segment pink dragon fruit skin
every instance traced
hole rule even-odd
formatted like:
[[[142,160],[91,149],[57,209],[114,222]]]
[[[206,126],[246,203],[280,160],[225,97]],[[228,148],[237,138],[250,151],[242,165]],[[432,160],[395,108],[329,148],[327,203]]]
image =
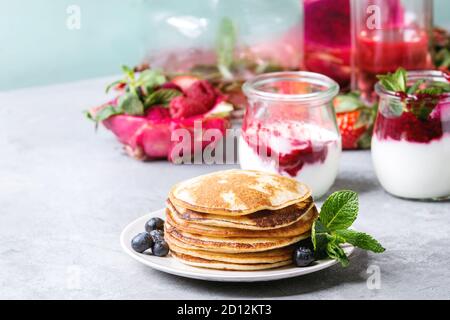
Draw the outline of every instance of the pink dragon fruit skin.
[[[157,119],[153,119],[143,116],[117,115],[106,119],[103,123],[105,127],[113,132],[121,143],[124,144],[126,150],[129,155],[140,160],[167,159],[172,162],[174,158],[172,151],[177,142],[171,142],[172,131],[181,128],[187,129],[191,134],[191,141],[185,142],[190,144],[191,151],[193,150],[194,128],[194,123],[199,120],[202,124],[202,130],[211,129],[219,129],[223,135],[230,124],[228,120],[223,118],[208,118],[203,115],[180,120],[167,118]],[[202,140],[202,150],[212,142]],[[218,142],[213,142],[213,146]]]
[[[201,122],[201,134],[202,132],[201,141],[201,150],[203,150],[208,146],[213,148],[218,144],[219,140],[215,141],[210,141],[205,135],[205,131],[209,129],[216,129],[220,131],[222,137],[224,137],[229,126],[229,121],[223,118],[206,118],[203,116],[198,116],[187,119],[175,121],[172,121],[171,126],[171,132],[178,129],[186,129],[190,134],[190,141],[183,141],[183,146],[186,150],[190,150],[190,155],[193,156],[195,151],[196,151],[194,146],[195,140],[199,138],[195,136],[194,131],[197,122]],[[171,141],[171,144],[168,156],[168,161],[174,162],[177,157],[182,157],[184,154],[177,154],[176,145],[180,143],[180,141]]]

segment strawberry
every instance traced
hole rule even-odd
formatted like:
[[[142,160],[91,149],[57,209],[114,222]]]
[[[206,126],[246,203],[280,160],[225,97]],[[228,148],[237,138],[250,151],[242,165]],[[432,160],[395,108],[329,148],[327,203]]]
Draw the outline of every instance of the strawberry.
[[[170,82],[176,85],[184,91],[186,90],[192,85],[196,82],[200,80],[199,78],[191,75],[180,75],[182,76],[177,76],[173,78]]]
[[[218,94],[212,85],[208,82],[204,80],[199,80],[190,85],[191,86],[184,90],[185,95],[174,98],[170,103],[170,113],[173,119],[177,119],[188,118],[197,115],[206,113],[212,109],[216,103],[218,96]]]
[[[183,96],[179,96],[171,100],[170,105],[170,114],[173,119],[183,119],[208,112],[209,111],[204,104],[201,103],[201,102],[191,98]]]
[[[218,94],[214,88],[209,82],[205,80],[200,80],[202,81],[197,81],[192,84],[188,89],[184,90],[186,96],[200,103],[209,111],[214,105],[216,101]]]
[[[371,137],[377,112],[377,105],[367,106],[361,99],[360,94],[351,91],[350,93],[337,96],[333,101],[333,105],[336,113],[338,126],[340,130],[342,138],[343,150],[366,149],[370,148],[371,142]]]
[[[276,83],[274,86],[278,89],[278,93],[285,94],[302,94],[309,93],[310,89],[308,85],[306,83],[290,81],[283,81]]]
[[[359,142],[362,137],[367,130],[367,126],[362,126],[356,127],[356,125],[360,116],[360,110],[350,112],[342,113],[337,113],[337,121],[341,134],[342,138],[343,148],[348,150],[357,149],[359,148]]]

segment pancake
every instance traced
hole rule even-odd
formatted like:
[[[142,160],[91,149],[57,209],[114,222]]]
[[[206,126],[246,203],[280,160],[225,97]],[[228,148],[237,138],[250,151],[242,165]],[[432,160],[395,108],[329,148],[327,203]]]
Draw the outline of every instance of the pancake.
[[[167,205],[170,210],[175,221],[179,221],[183,220],[189,222],[208,226],[228,228],[233,228],[249,230],[272,230],[289,226],[301,220],[304,215],[313,208],[316,211],[312,198],[309,197],[302,202],[287,207],[282,209],[272,211],[270,210],[264,210],[243,216],[226,216],[201,213],[172,204],[169,198]]]
[[[210,174],[197,177],[180,183],[174,186],[169,194],[169,198],[172,204],[176,206],[192,210],[192,211],[233,217],[246,215],[263,210],[276,210],[288,207],[292,205],[303,201],[311,196],[311,191],[307,186],[294,179],[273,174],[255,171],[237,170],[231,170],[227,171],[221,171]]]
[[[251,238],[259,237],[282,238],[291,237],[299,235],[309,231],[318,215],[317,208],[313,205],[308,212],[304,213],[298,221],[288,226],[275,229],[252,230],[224,227],[211,226],[189,222],[181,218],[176,214],[172,213],[172,209],[168,208],[166,210],[166,218],[169,222],[172,225],[177,229],[186,232],[208,236],[224,238],[236,237]]]
[[[171,254],[174,258],[187,265],[198,267],[213,269],[225,270],[236,271],[252,271],[272,269],[281,267],[293,264],[291,259],[285,261],[274,263],[250,264],[242,264],[221,262],[221,261],[208,260],[196,257],[189,255],[172,252]]]
[[[189,255],[193,257],[201,258],[207,260],[217,261],[229,263],[248,264],[275,263],[285,261],[291,259],[294,250],[294,246],[287,247],[268,251],[252,253],[219,253],[200,250],[193,250],[187,249],[180,247],[173,243],[169,243],[171,252],[175,252],[177,254],[182,254]]]
[[[201,250],[224,253],[239,253],[258,252],[271,250],[288,246],[309,237],[309,232],[304,234],[293,237],[279,238],[222,238],[210,237],[202,235],[197,235],[176,229],[167,219],[165,225],[165,236],[166,240],[180,247],[191,250]]]

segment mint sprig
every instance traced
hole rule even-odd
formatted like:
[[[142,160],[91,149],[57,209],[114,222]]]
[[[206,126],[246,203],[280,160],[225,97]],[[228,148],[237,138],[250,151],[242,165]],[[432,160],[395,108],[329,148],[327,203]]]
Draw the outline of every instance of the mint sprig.
[[[237,30],[233,22],[230,18],[225,17],[222,20],[219,27],[217,38],[216,48],[217,56],[217,66],[223,78],[227,80],[232,80],[233,76],[231,69],[234,59],[234,54],[237,38]]]
[[[167,82],[166,76],[160,70],[147,69],[137,74],[134,70],[127,66],[122,66],[122,70],[124,74],[123,78],[112,83],[107,86],[106,93],[112,88],[118,85],[123,86],[123,93],[119,98],[116,105],[107,105],[93,114],[90,111],[86,112],[87,117],[95,122],[97,126],[101,122],[113,116],[123,114],[138,116],[144,115],[147,110],[153,106],[158,105],[166,107],[173,98],[183,94],[179,91],[174,89],[164,88],[160,86]]]
[[[405,93],[407,90],[407,73],[405,69],[404,68],[400,68],[394,73],[389,73],[385,75],[378,75],[377,77],[380,81],[381,85],[387,90],[395,92],[400,92]]]
[[[313,224],[311,236],[315,252],[319,255],[325,255],[340,262],[343,267],[348,266],[349,261],[341,245],[347,243],[359,248],[377,253],[386,251],[381,244],[371,236],[364,233],[349,229],[357,218],[359,209],[358,194],[352,191],[340,191],[333,194],[326,200],[321,209],[319,217]]]
[[[426,121],[435,108],[439,103],[441,95],[450,93],[450,84],[447,82],[428,82],[424,79],[420,79],[408,87],[408,79],[406,69],[400,68],[394,73],[389,73],[385,75],[378,75],[377,77],[380,81],[380,83],[386,90],[394,92],[400,95],[403,99],[400,101],[391,100],[389,107],[390,113],[394,116],[401,116],[405,112],[409,111],[421,120]]]

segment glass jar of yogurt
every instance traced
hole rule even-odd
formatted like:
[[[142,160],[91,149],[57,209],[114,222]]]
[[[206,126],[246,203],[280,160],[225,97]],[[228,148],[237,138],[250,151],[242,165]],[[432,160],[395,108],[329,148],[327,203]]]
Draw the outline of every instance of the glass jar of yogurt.
[[[311,187],[314,198],[321,198],[333,184],[338,172],[341,153],[341,139],[332,103],[333,99],[339,91],[339,85],[331,79],[323,75],[307,72],[281,72],[265,74],[254,78],[244,84],[243,90],[247,97],[249,102],[244,119],[239,144],[239,160],[242,169],[266,171],[296,178]]]
[[[450,94],[446,93],[438,95],[423,94],[419,95],[400,95],[387,90],[379,83],[374,87],[379,97],[379,109],[372,141],[372,154],[375,170],[379,180],[384,189],[392,195],[404,198],[420,200],[441,200],[450,198]],[[430,83],[437,83],[448,84],[449,78],[443,73],[439,71],[417,71],[408,73],[408,86],[420,80],[425,84]]]

